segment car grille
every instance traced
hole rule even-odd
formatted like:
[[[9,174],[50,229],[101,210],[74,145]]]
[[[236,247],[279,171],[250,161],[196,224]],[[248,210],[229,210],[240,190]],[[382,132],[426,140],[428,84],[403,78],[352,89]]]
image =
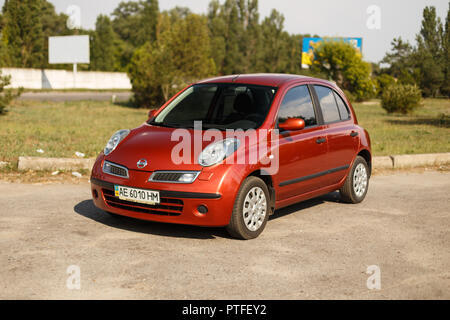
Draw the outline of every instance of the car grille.
[[[200,171],[156,171],[150,176],[149,181],[152,182],[159,182],[178,183],[191,183],[196,180],[200,173]],[[184,176],[185,174],[189,174],[194,175],[193,180],[188,182],[180,181],[180,178]]]
[[[127,168],[107,161],[105,161],[103,167],[103,172],[116,176],[127,178],[129,177]]]
[[[151,180],[154,181],[174,181],[174,182],[178,181],[183,174],[184,173],[177,173],[173,172],[169,173],[170,172],[164,173],[160,172],[162,173],[156,173],[152,176]]]
[[[136,212],[150,214],[169,216],[178,216],[182,213],[184,204],[183,200],[170,198],[160,198],[160,204],[151,205],[122,200],[115,196],[114,190],[102,189],[103,195],[106,201],[107,205],[112,207]]]
[[[111,168],[110,172],[116,175],[122,176],[126,177],[127,175],[127,171],[123,168],[112,165]]]

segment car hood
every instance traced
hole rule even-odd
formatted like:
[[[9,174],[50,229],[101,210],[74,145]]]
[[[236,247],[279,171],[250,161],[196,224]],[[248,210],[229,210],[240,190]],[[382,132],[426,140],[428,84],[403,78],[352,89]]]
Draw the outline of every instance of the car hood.
[[[146,124],[133,130],[130,133],[117,147],[112,153],[104,158],[108,161],[125,166],[132,170],[152,171],[159,170],[194,170],[199,171],[203,169],[197,162],[199,154],[203,148],[208,142],[204,143],[201,149],[194,152],[193,134],[186,145],[190,145],[192,151],[189,163],[185,164],[176,164],[172,159],[172,152],[175,146],[179,146],[182,140],[172,141],[172,135],[176,129],[148,125]],[[140,169],[137,166],[137,162],[144,158],[147,162],[147,167]],[[192,134],[194,130],[186,130]]]

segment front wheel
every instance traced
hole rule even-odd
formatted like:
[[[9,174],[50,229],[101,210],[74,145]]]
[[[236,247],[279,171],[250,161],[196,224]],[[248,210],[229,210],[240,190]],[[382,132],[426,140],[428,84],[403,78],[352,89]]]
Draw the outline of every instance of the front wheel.
[[[246,240],[253,239],[259,236],[264,229],[268,220],[269,212],[269,191],[264,181],[257,177],[248,177],[241,186],[236,198],[231,218],[227,230],[233,237]]]
[[[357,156],[344,184],[340,190],[341,199],[345,202],[354,204],[362,202],[366,196],[368,190],[369,184],[369,168],[367,163],[365,159],[361,156]]]

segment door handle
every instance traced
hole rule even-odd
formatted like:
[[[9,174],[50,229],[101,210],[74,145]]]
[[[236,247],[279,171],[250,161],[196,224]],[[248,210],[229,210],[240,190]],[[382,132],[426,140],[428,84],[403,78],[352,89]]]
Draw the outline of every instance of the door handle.
[[[355,137],[359,135],[359,133],[355,131],[352,131],[350,135],[351,137]]]
[[[326,138],[320,138],[316,140],[317,145],[318,144],[321,144],[326,142]]]

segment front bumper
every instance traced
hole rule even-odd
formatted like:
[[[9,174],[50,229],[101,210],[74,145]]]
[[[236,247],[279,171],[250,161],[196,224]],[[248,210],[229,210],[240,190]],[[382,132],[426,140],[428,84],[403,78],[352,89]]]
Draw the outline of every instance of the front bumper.
[[[200,177],[192,184],[155,183],[147,181],[152,172],[131,170],[129,179],[109,175],[102,172],[103,159],[98,159],[92,171],[91,186],[94,204],[99,208],[105,211],[138,219],[168,223],[204,226],[228,226],[234,204],[234,200],[240,184],[235,178],[235,174],[223,172],[208,173]],[[157,205],[149,205],[121,200],[114,195],[114,185],[119,185],[156,191],[160,192],[161,203]],[[199,210],[202,205],[208,211]]]

